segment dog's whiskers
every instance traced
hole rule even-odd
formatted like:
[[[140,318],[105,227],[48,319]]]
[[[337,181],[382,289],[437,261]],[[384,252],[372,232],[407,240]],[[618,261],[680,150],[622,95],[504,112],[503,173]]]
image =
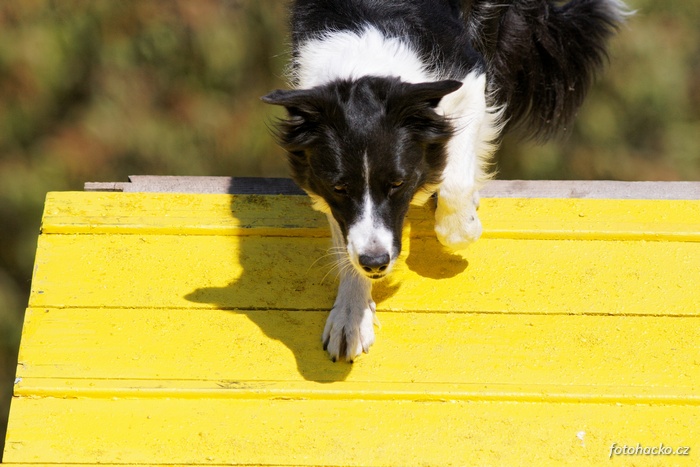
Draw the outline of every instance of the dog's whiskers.
[[[335,281],[343,274],[347,274],[356,273],[355,268],[348,256],[346,248],[341,246],[333,246],[326,250],[326,253],[315,260],[308,269],[307,273],[321,261],[331,258],[331,260],[319,266],[319,268],[329,267],[328,271],[323,276],[320,282],[321,284],[325,282],[329,275],[335,272]]]
[[[336,275],[336,279],[343,274],[351,274],[357,272],[354,266],[348,257],[344,256],[338,263],[339,267],[338,267]]]
[[[321,261],[330,257],[336,256],[336,257],[342,252],[340,251],[332,251],[335,247],[332,248],[327,250],[326,254],[323,255],[317,258],[308,268],[306,272],[308,274],[311,270],[313,268]],[[324,264],[319,267],[321,267],[328,266],[326,265],[331,264],[336,260],[332,260],[330,263]]]

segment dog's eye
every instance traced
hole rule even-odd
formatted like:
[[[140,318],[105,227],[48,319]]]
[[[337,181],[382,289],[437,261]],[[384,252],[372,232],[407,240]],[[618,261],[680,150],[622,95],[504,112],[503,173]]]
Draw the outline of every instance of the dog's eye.
[[[347,186],[345,185],[335,185],[334,187],[334,191],[336,194],[343,195],[347,195]]]
[[[391,194],[397,191],[404,185],[404,181],[403,180],[399,180],[390,183],[389,193]]]

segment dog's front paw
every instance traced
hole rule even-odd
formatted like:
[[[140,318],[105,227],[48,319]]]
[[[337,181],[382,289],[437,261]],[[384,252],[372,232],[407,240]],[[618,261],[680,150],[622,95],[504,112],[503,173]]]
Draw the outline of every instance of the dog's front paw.
[[[333,361],[342,360],[352,362],[363,353],[368,353],[370,347],[374,342],[375,338],[373,325],[375,321],[375,304],[372,300],[349,303],[339,299],[335,304],[327,320],[323,334],[323,346]]]
[[[463,249],[480,238],[482,231],[482,226],[477,214],[476,208],[479,202],[479,196],[476,192],[472,197],[471,202],[455,204],[451,204],[438,197],[438,202],[435,214],[435,230],[438,240],[444,245],[453,250],[458,250]]]

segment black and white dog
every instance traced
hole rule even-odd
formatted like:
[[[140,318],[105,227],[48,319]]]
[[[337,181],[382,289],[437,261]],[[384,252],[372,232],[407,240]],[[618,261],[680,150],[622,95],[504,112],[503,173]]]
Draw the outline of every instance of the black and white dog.
[[[488,164],[503,131],[517,126],[527,136],[545,140],[569,123],[580,105],[595,74],[605,60],[605,45],[627,13],[625,5],[619,0],[572,0],[568,2],[541,0],[295,0],[292,6],[293,90],[277,90],[262,98],[264,102],[285,106],[289,116],[276,128],[280,144],[287,152],[294,180],[310,195],[316,208],[327,214],[340,267],[340,287],[323,333],[323,342],[332,359],[353,360],[374,343],[375,304],[371,295],[372,281],[388,275],[400,252],[403,222],[410,203],[423,203],[436,193],[435,231],[441,244],[459,250],[479,238],[482,228],[477,213],[480,186],[489,178]]]

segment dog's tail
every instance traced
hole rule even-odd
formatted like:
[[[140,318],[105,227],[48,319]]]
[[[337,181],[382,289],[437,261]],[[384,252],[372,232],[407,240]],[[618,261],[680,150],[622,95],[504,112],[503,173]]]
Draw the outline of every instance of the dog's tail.
[[[572,0],[567,2],[544,0],[459,0],[471,37],[476,39],[473,45],[485,57],[491,92],[496,104],[504,105],[508,128],[519,127],[527,137],[544,140],[565,129],[575,115],[585,96],[594,77],[607,58],[606,47],[608,41],[629,12],[621,0]]]

